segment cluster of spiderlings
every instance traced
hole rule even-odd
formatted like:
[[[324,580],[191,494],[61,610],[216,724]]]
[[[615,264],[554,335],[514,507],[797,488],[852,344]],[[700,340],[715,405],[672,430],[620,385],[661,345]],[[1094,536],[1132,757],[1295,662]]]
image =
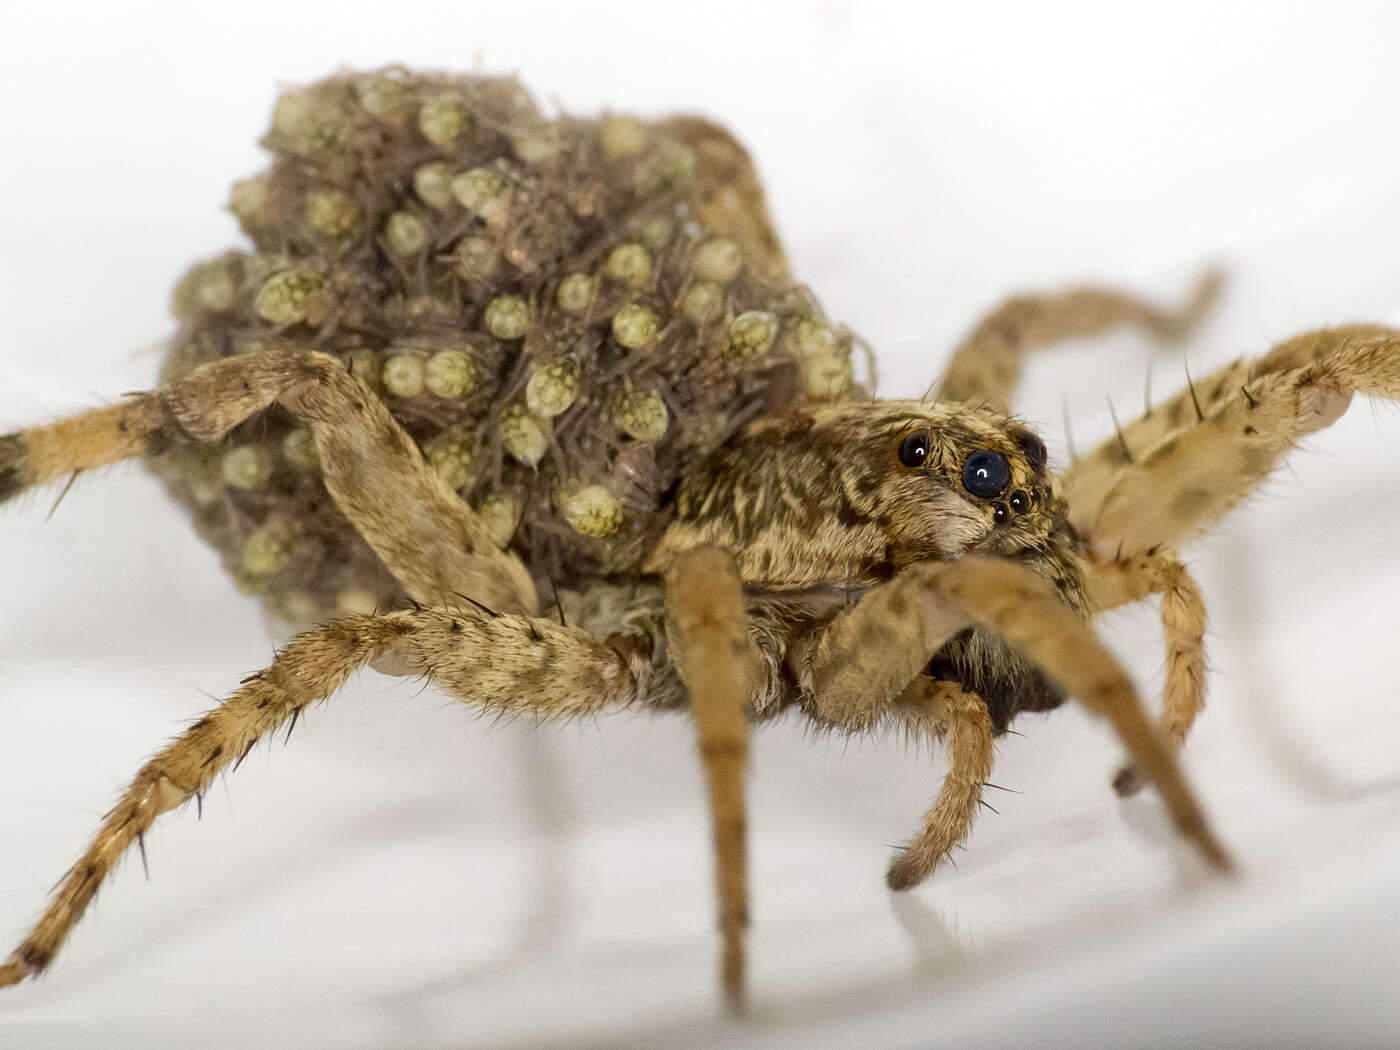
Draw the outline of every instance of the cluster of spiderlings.
[[[497,539],[517,551],[540,579],[565,587],[594,573],[634,571],[665,513],[664,501],[682,472],[752,418],[808,400],[841,399],[852,390],[851,334],[827,323],[812,296],[791,283],[746,153],[722,129],[695,117],[646,122],[627,116],[547,118],[515,79],[387,71],[337,76],[280,97],[264,144],[273,157],[270,169],[235,184],[230,206],[253,246],[195,266],[174,290],[174,310],[182,323],[162,373],[171,380],[210,360],[292,344],[332,354],[379,396],[422,448],[426,462],[474,508]],[[401,597],[386,572],[325,494],[313,435],[279,407],[239,427],[217,448],[179,448],[157,468],[244,587],[296,622],[395,604]]]

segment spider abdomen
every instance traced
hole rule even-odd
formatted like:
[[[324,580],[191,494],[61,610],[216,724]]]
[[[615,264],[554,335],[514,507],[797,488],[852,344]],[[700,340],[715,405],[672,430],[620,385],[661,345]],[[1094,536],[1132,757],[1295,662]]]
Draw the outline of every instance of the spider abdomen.
[[[274,154],[269,171],[235,184],[231,207],[254,246],[195,266],[176,288],[173,308],[182,323],[162,372],[169,381],[208,361],[283,345],[332,353],[381,397],[437,470],[541,579],[575,585],[594,575],[631,573],[670,517],[669,501],[683,465],[709,454],[749,419],[811,400],[839,400],[851,389],[850,334],[827,323],[812,295],[792,284],[747,154],[725,131],[703,119],[545,118],[514,79],[386,72],[334,77],[280,98],[264,145]],[[308,433],[277,408],[240,425],[221,445],[175,448],[151,461],[241,583],[294,622],[394,603],[398,587],[326,495]]]

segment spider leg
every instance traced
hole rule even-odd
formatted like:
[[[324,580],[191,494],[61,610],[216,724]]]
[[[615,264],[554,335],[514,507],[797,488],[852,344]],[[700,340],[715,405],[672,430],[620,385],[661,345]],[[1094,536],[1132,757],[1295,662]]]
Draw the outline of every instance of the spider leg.
[[[650,662],[627,658],[579,630],[562,627],[551,621],[468,609],[447,612],[426,610],[344,618],[298,636],[285,646],[266,670],[248,677],[237,691],[161,750],[142,767],[106,816],[84,854],[60,881],[39,921],[0,967],[0,988],[45,970],[121,856],[135,844],[144,853],[144,837],[159,815],[201,796],[219,774],[238,764],[257,742],[298,717],[309,704],[334,694],[351,674],[378,656],[396,656],[461,700],[486,709],[548,718],[586,715],[631,702],[646,686]]]
[[[535,612],[537,599],[529,575],[517,559],[497,546],[483,522],[431,467],[379,398],[331,356],[302,350],[286,349],[252,353],[207,363],[163,389],[134,396],[119,404],[0,437],[0,502],[27,488],[134,456],[156,453],[178,441],[215,442],[244,420],[278,403],[311,426],[326,488],[360,534],[414,599],[427,605],[449,605],[457,594],[468,594],[496,608],[514,612]]]
[[[1287,341],[1256,362],[1231,364],[1199,384],[1187,422],[1163,434],[1155,444],[1133,450],[1134,430],[1130,427],[1117,454],[1102,446],[1065,476],[1063,490],[1069,504],[1071,522],[1087,539],[1092,557],[1105,562],[1140,553],[1177,549],[1206,530],[1263,481],[1298,440],[1331,424],[1344,413],[1354,392],[1400,399],[1400,331],[1359,324],[1314,332]]]
[[[911,684],[898,702],[907,719],[944,738],[949,767],[938,796],[924,816],[920,833],[899,851],[887,870],[887,885],[895,891],[911,888],[928,876],[942,859],[965,841],[982,802],[982,790],[992,772],[994,729],[983,699],[954,683],[921,677]]]
[[[955,350],[949,366],[936,387],[935,400],[985,403],[1006,415],[1028,351],[1065,339],[1094,335],[1124,324],[1133,324],[1163,339],[1182,339],[1197,325],[1217,299],[1222,282],[1221,273],[1212,270],[1204,273],[1183,305],[1175,310],[1161,308],[1129,294],[1106,288],[1080,288],[1049,295],[1018,296],[1007,300],[986,316]]]
[[[672,655],[689,692],[709,794],[715,857],[715,877],[722,942],[721,985],[731,1010],[744,1011],[744,932],[748,922],[744,781],[748,755],[749,725],[746,706],[756,666],[748,637],[741,585],[732,557],[716,549],[699,549],[678,555],[667,573],[667,633]]]
[[[1089,529],[1110,490],[1126,467],[1139,462],[1169,439],[1176,438],[1223,409],[1230,401],[1257,399],[1255,380],[1308,366],[1316,357],[1318,338],[1328,333],[1307,333],[1281,343],[1259,358],[1241,358],[1193,380],[1187,373],[1186,384],[1176,395],[1152,407],[1140,417],[1119,428],[1115,434],[1080,459],[1061,476],[1064,495],[1070,505],[1071,522],[1082,531]],[[1355,325],[1342,330],[1353,337],[1384,336],[1393,330],[1380,326]]]
[[[1088,625],[1060,600],[1046,581],[1015,562],[968,556],[952,563],[920,563],[866,594],[855,606],[837,616],[816,640],[798,654],[794,673],[805,694],[806,710],[816,721],[857,731],[867,729],[892,712],[896,701],[940,647],[967,626],[981,625],[999,634],[1093,711],[1108,718],[1135,761],[1159,791],[1178,829],[1216,868],[1227,869],[1230,863],[1181,773],[1172,748],[1147,718],[1127,675]]]
[[[1166,651],[1166,672],[1161,729],[1174,744],[1181,745],[1203,706],[1205,690],[1204,637],[1207,617],[1203,599],[1193,578],[1180,562],[1164,554],[1132,556],[1112,563],[1092,565],[1089,583],[1092,597],[1100,612],[1156,594],[1161,596],[1160,614]],[[1123,765],[1113,779],[1114,789],[1122,796],[1133,794],[1144,785],[1139,769],[1130,763]]]

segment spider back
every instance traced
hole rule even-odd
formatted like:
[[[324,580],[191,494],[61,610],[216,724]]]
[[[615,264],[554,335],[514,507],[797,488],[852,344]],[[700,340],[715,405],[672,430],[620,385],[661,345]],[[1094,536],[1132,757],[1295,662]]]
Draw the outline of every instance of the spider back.
[[[253,246],[199,264],[177,286],[173,305],[181,324],[162,371],[171,380],[208,361],[287,343],[334,354],[381,397],[435,467],[542,580],[576,586],[597,575],[634,573],[670,519],[683,465],[703,460],[750,420],[806,403],[844,399],[852,389],[851,334],[827,323],[812,295],[792,284],[747,154],[726,131],[703,119],[546,118],[513,78],[421,76],[394,69],[338,76],[282,96],[263,144],[273,154],[270,169],[235,185],[231,207]],[[242,425],[220,448],[176,450],[153,464],[242,583],[296,621],[398,598],[396,586],[332,503],[321,485],[308,435],[278,409]],[[246,546],[272,522],[297,542],[270,572],[250,572]]]

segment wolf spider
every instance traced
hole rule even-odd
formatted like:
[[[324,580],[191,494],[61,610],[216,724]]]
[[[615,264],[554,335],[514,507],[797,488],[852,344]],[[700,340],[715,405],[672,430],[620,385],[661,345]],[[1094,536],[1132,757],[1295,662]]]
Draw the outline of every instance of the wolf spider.
[[[322,492],[392,580],[386,608],[338,616],[298,634],[261,670],[149,760],[125,789],[31,931],[0,967],[0,987],[43,972],[114,866],[166,812],[196,799],[258,743],[365,667],[425,678],[456,699],[481,709],[557,720],[638,706],[689,710],[696,723],[712,818],[723,990],[732,1006],[743,1005],[747,911],[744,779],[751,725],[791,711],[826,729],[859,734],[891,723],[946,742],[949,772],[919,831],[888,866],[891,890],[918,885],[968,834],[992,767],[993,742],[1020,712],[1051,710],[1072,695],[1110,721],[1132,757],[1114,782],[1123,794],[1148,781],[1159,791],[1177,828],[1216,869],[1230,864],[1179,770],[1174,754],[1203,704],[1205,611],[1197,586],[1174,554],[1258,486],[1299,439],[1338,420],[1355,392],[1400,398],[1400,332],[1356,324],[1307,334],[1220,369],[1155,407],[1061,473],[1051,469],[1043,441],[1008,413],[1026,353],[1057,340],[1132,323],[1167,339],[1184,336],[1212,302],[1217,282],[1208,276],[1177,312],[1116,291],[1097,288],[1009,299],[972,330],[929,397],[919,402],[824,396],[771,407],[680,464],[627,572],[597,561],[558,565],[529,551],[571,549],[503,537],[463,497],[471,484],[444,471],[405,421],[402,405],[325,347],[329,327],[307,315],[280,317],[271,340],[176,371],[160,389],[54,423],[0,436],[0,500],[130,456],[197,455],[250,421],[278,412],[312,442]],[[744,249],[749,267],[786,296],[785,265],[742,150],[713,125],[684,117],[657,127],[724,160],[680,196],[662,199]],[[1089,625],[1095,614],[1158,595],[1168,666],[1160,725],[1148,720],[1128,678]],[[711,365],[705,323],[667,328],[699,374]],[[612,536],[619,508],[606,503],[568,521],[584,537]],[[634,360],[614,314],[613,342],[590,344],[601,362]],[[536,271],[549,290],[563,267],[536,269],[518,240],[520,281]],[[557,621],[540,594],[562,572]]]

